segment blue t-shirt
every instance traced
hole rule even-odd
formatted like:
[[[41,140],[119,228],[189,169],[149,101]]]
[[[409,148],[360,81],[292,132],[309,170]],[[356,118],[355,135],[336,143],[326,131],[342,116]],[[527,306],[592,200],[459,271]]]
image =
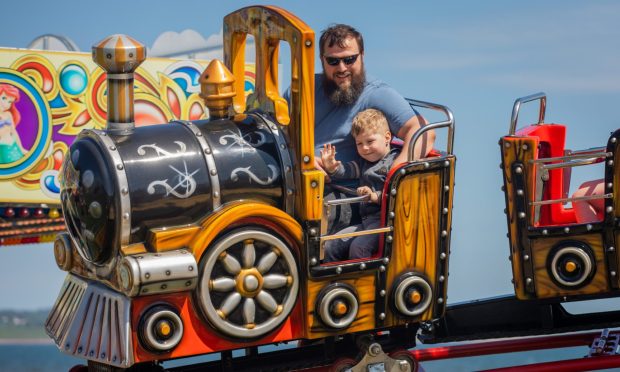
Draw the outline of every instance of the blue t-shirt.
[[[368,76],[366,84],[358,100],[352,105],[337,106],[332,103],[324,92],[322,85],[323,74],[315,74],[315,156],[320,157],[320,150],[324,144],[330,143],[336,146],[337,160],[344,162],[353,161],[359,158],[356,148],[354,139],[350,133],[353,119],[359,112],[371,108],[381,111],[387,118],[391,132],[396,135],[406,122],[417,114],[398,92],[383,82]]]

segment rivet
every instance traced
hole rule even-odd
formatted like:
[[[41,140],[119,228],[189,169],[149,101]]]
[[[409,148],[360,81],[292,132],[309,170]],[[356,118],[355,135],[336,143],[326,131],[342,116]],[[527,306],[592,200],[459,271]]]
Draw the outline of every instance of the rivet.
[[[379,268],[379,269],[381,272],[385,272],[386,269],[385,266],[381,265]]]
[[[438,304],[442,304],[443,302],[443,298],[438,298],[437,302]]]
[[[123,195],[127,195],[128,194],[128,190],[127,188],[123,188],[122,187],[121,192]]]
[[[450,166],[450,162],[449,161],[445,161],[444,164],[445,167],[449,167]]]
[[[166,270],[165,274],[168,276],[172,275],[171,274],[171,271],[170,270]]]
[[[430,167],[430,164],[427,162],[424,163],[424,168],[426,169]]]
[[[116,146],[112,145],[108,148],[112,151],[115,151],[116,150]]]
[[[526,214],[523,212],[519,212],[518,215],[518,217],[522,219],[526,217]]]
[[[444,282],[445,281],[445,277],[443,275],[439,277],[439,281],[441,282]]]
[[[530,255],[525,254],[523,257],[524,260],[527,261],[528,261],[530,257],[528,256]],[[508,257],[511,258],[511,256]]]
[[[116,168],[119,170],[123,170],[123,168],[124,168],[122,164],[117,164]]]
[[[613,182],[612,184],[611,182],[607,184],[607,187],[611,189],[612,187],[613,189]]]
[[[310,263],[312,265],[316,265],[318,262],[316,258],[311,258]]]
[[[383,320],[384,320],[386,316],[385,313],[380,313],[379,316],[380,319]]]
[[[215,198],[219,198],[219,192],[215,191],[213,194],[214,199]]]
[[[404,169],[400,169],[399,173],[402,175],[405,175],[406,174],[406,170]]]
[[[395,213],[393,212],[389,212],[389,218],[391,219],[395,218]]]
[[[382,261],[384,265],[387,265],[389,262],[390,261],[388,257],[384,257]]]
[[[161,287],[162,291],[163,290],[167,289],[167,284],[162,284]]]
[[[517,191],[517,195],[521,196],[523,195],[523,191],[522,189],[518,189]]]
[[[616,276],[616,271],[611,271],[610,274],[612,276]]]
[[[391,235],[388,235],[386,238],[387,242],[392,242],[393,238]]]
[[[286,148],[286,145],[284,144],[280,144],[280,148],[283,150],[287,149]]]
[[[611,143],[616,143],[616,138],[614,137],[613,136],[610,140]]]
[[[308,47],[312,46],[312,41],[310,40],[306,40],[305,42],[305,46]]]
[[[543,229],[542,233],[543,235],[547,235],[548,234],[548,230],[547,229]]]
[[[211,153],[211,149],[208,147],[207,146],[204,150],[205,155],[206,154],[210,154]]]
[[[606,206],[606,211],[607,213],[611,213],[613,212],[613,208],[612,206],[608,206],[607,208]]]
[[[385,296],[386,292],[385,290],[381,290],[379,293],[380,296],[383,297]]]
[[[527,144],[523,144],[522,147],[523,150],[527,151],[528,149],[528,145]]]
[[[148,279],[150,278],[150,273],[145,273],[145,278]]]
[[[447,235],[447,231],[445,230],[444,230],[441,232],[441,236],[444,237],[448,236]]]
[[[592,225],[591,224],[587,224],[586,227],[587,231],[590,231],[592,229]]]
[[[532,283],[532,279],[530,278],[526,278],[526,284],[531,284]]]
[[[449,211],[448,208],[443,208],[442,212],[445,216],[446,213],[447,215]]]
[[[390,192],[392,196],[395,196],[397,192],[397,191],[394,187]]]
[[[129,213],[127,212],[126,211],[123,215],[123,219],[128,220],[129,218]]]
[[[306,156],[303,157],[303,159],[304,163],[308,163],[310,161],[310,157],[306,155]]]
[[[285,169],[285,171],[288,173],[292,171],[290,170],[292,170],[290,166],[286,166]]]
[[[316,236],[317,232],[317,229],[316,228],[312,228],[309,230],[309,234],[312,236]]]
[[[315,188],[319,185],[318,184],[316,181],[312,181],[311,183],[311,187],[314,188]]]
[[[615,247],[611,246],[609,247],[608,248],[608,252],[613,252],[615,251]]]
[[[194,269],[194,267],[192,266],[188,266],[188,270],[191,271],[195,270]]]
[[[569,227],[565,227],[564,230],[565,233],[569,233],[570,232],[570,228]]]
[[[217,170],[215,169],[211,169],[210,172],[210,174],[214,176],[217,175]]]
[[[521,174],[523,170],[521,167],[517,167],[515,170],[515,171],[517,174]]]
[[[191,280],[187,281],[186,280],[185,286],[187,287],[191,286],[192,282]]]
[[[608,160],[607,165],[609,166],[613,166],[614,163],[613,160]]]
[[[509,142],[505,142],[504,146],[507,148],[510,148],[511,147],[511,143]]]
[[[449,191],[450,189],[451,188],[447,185],[444,186],[444,191]]]
[[[291,189],[287,189],[287,195],[292,195],[293,194],[293,190]]]
[[[361,263],[359,267],[360,270],[364,270],[366,269],[366,265],[365,263]]]
[[[202,134],[200,131],[195,133],[197,137],[201,137],[202,135]]]
[[[342,267],[338,266],[336,269],[336,273],[339,274],[343,273],[342,272]]]
[[[446,257],[446,253],[442,252],[440,255],[440,259],[444,260]]]

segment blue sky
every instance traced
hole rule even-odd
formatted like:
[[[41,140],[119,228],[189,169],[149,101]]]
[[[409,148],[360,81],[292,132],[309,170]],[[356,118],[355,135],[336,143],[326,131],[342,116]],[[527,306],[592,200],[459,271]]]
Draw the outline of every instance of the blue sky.
[[[548,95],[547,122],[568,124],[568,148],[579,149],[604,145],[610,132],[618,127],[616,108],[620,99],[620,26],[620,2],[612,1],[457,1],[396,1],[379,3],[375,1],[316,1],[310,2],[270,2],[293,12],[318,33],[331,22],[351,23],[365,35],[367,72],[387,82],[407,97],[444,104],[452,109],[457,121],[454,153],[458,156],[450,270],[449,303],[512,292],[503,195],[500,190],[501,178],[498,139],[507,132],[513,103],[516,98],[541,91]],[[0,42],[1,47],[26,47],[35,37],[48,33],[68,36],[84,51],[89,51],[91,45],[110,34],[126,33],[150,47],[161,32],[194,29],[206,37],[219,33],[224,15],[253,3],[241,1],[110,1],[24,1],[6,5]],[[56,268],[50,246],[0,247],[0,308],[38,308],[51,306],[65,274]],[[536,120],[537,104],[525,105],[519,119],[521,125]],[[578,181],[602,176],[602,169],[575,172]]]

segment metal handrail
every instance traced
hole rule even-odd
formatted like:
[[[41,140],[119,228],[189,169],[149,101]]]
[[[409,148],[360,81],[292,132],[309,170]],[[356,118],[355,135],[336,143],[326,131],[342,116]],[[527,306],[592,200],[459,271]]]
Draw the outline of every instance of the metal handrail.
[[[335,234],[331,235],[327,235],[320,237],[321,243],[325,241],[338,239],[358,236],[375,234],[389,232],[393,231],[393,227],[387,225],[387,227],[372,229],[365,230],[348,233]]]
[[[531,206],[535,206],[564,203],[576,201],[594,200],[599,199],[609,199],[614,197],[612,193],[607,194],[599,195],[588,195],[579,197],[565,198],[548,200],[540,201],[532,201],[529,203]]]
[[[519,98],[514,102],[513,109],[511,119],[509,135],[514,135],[516,130],[517,122],[521,104],[536,100],[540,100],[539,116],[539,120],[538,124],[542,124],[544,122],[546,107],[546,93],[540,92],[531,95]]]
[[[413,156],[415,145],[419,138],[426,132],[433,129],[448,127],[448,132],[447,153],[451,155],[453,154],[453,148],[455,124],[454,117],[451,111],[445,106],[433,103],[405,98],[412,108],[415,107],[421,107],[443,112],[447,115],[448,120],[424,125],[415,132],[409,144],[408,155],[408,160],[409,162],[413,161]]]
[[[598,162],[600,158],[598,157],[591,157],[586,159],[580,160],[575,160],[561,163],[547,164],[540,166],[541,169],[546,170],[550,170],[555,169],[572,167],[588,165],[594,164]]]
[[[578,152],[574,152],[568,155],[563,156],[559,157],[543,158],[537,159],[531,159],[529,162],[533,164],[544,163],[550,163],[558,161],[563,161],[577,159],[588,159],[593,158],[597,159],[605,157],[610,157],[614,154],[610,152],[592,152],[580,151]]]
[[[345,198],[337,199],[326,201],[323,203],[327,206],[340,205],[345,204],[349,204],[366,201],[366,200],[370,198],[370,195],[361,195],[363,196],[359,196],[350,198]]]

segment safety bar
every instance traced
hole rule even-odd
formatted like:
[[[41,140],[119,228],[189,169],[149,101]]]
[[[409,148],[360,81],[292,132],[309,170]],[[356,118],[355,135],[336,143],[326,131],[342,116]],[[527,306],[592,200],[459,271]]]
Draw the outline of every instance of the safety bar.
[[[376,234],[380,233],[391,232],[393,229],[393,227],[390,226],[386,227],[366,230],[347,233],[336,234],[323,236],[320,239],[321,243],[325,241],[345,238],[357,236]]]
[[[415,107],[420,107],[440,111],[446,114],[448,120],[429,124],[423,126],[415,132],[409,144],[408,159],[409,162],[413,161],[413,155],[416,142],[424,133],[430,130],[439,128],[448,127],[448,132],[447,153],[452,155],[453,151],[453,145],[455,121],[452,112],[445,106],[433,103],[405,98],[412,108]]]
[[[360,196],[349,198],[334,199],[334,200],[325,201],[324,205],[329,206],[337,205],[350,204],[366,201],[370,198],[370,195],[363,195],[361,196]]]
[[[538,125],[544,122],[546,107],[546,93],[540,92],[531,95],[519,98],[514,102],[513,109],[511,119],[509,135],[514,135],[515,133],[521,104],[526,103],[531,101],[540,100],[539,119]]]
[[[600,199],[609,199],[613,197],[612,193],[601,195],[588,195],[579,197],[565,198],[549,200],[539,201],[534,201],[530,202],[530,206],[536,206],[554,204],[564,203],[576,201],[580,201]]]
[[[613,154],[610,152],[600,151],[604,148],[597,148],[588,150],[576,151],[564,156],[558,157],[547,158],[535,159],[530,160],[530,163],[534,164],[545,163],[550,163],[558,161],[563,161],[577,159],[588,159],[592,158],[599,159],[605,157],[611,157]],[[589,150],[595,150],[598,152],[591,151]]]
[[[575,160],[562,163],[549,164],[543,165],[540,168],[544,170],[549,170],[553,169],[573,167],[587,165],[595,164],[599,161],[600,157],[591,157],[581,160]]]

